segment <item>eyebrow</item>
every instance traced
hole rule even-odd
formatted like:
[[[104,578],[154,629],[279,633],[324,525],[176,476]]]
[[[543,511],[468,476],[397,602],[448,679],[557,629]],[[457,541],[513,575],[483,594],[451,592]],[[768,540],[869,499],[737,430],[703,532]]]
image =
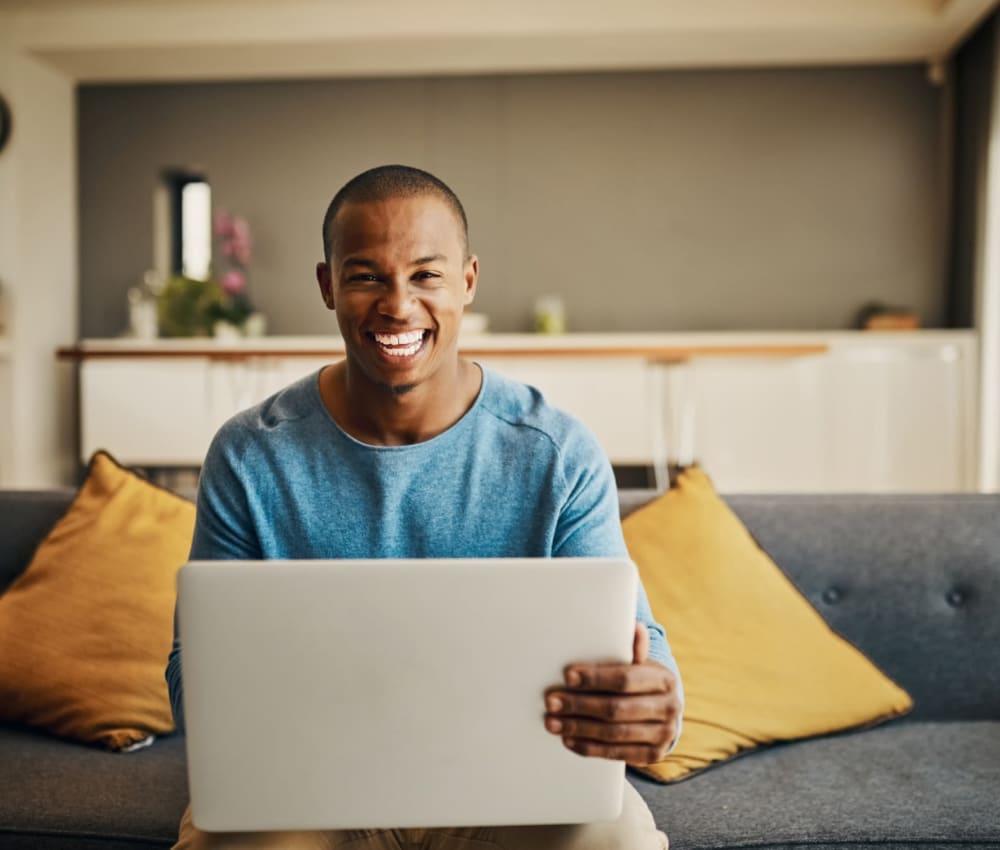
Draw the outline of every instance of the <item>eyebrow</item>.
[[[342,267],[355,266],[359,266],[365,268],[373,269],[377,268],[377,264],[375,262],[361,258],[348,257],[342,263]]]
[[[342,262],[342,266],[346,268],[350,266],[371,269],[377,269],[379,265],[375,262],[361,257],[348,257]],[[412,260],[411,266],[417,266],[439,261],[447,261],[447,257],[442,254],[434,254]]]

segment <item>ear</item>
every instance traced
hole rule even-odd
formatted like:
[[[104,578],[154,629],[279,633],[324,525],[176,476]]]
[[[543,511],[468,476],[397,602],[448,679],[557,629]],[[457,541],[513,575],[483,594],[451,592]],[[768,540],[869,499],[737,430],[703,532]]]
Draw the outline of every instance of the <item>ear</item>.
[[[463,304],[468,306],[474,299],[476,291],[478,279],[478,259],[476,255],[469,255],[465,262],[464,275],[466,286]]]
[[[332,276],[329,265],[325,262],[319,262],[316,266],[316,276],[323,300],[329,310],[335,310]]]

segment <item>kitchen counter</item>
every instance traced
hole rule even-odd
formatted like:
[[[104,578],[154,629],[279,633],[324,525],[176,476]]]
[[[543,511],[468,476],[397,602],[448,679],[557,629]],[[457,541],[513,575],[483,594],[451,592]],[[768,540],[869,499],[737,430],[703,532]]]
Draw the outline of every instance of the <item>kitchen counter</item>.
[[[821,354],[833,347],[867,347],[884,344],[896,350],[929,345],[966,344],[975,334],[970,330],[846,331],[726,331],[665,333],[623,332],[544,334],[488,333],[460,336],[459,348],[465,356],[514,357],[637,357],[659,362],[682,362],[695,357],[796,357]],[[341,337],[300,335],[247,338],[234,341],[217,341],[211,338],[192,338],[141,340],[132,338],[89,339],[57,349],[58,359],[76,361],[110,358],[208,358],[214,360],[240,360],[267,357],[297,358],[338,357],[345,351]],[[0,356],[5,342],[0,338]]]
[[[460,350],[468,356],[638,357],[660,361],[681,361],[694,356],[798,356],[822,353],[827,350],[831,334],[820,332],[773,332],[647,333],[572,333],[555,335],[490,333],[466,335],[460,338]],[[261,357],[303,357],[336,356],[344,353],[343,339],[331,336],[266,336],[232,341],[217,341],[207,338],[141,340],[129,338],[84,340],[74,345],[60,348],[57,353],[60,359],[77,360],[142,357],[206,357],[216,360],[236,360]]]

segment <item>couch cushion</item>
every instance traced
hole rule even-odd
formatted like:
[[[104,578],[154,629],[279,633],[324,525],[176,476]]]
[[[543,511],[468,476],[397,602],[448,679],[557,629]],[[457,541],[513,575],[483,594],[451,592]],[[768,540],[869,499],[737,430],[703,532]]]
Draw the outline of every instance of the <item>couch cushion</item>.
[[[669,782],[764,744],[845,730],[898,716],[912,707],[908,696],[852,646],[835,633],[759,546],[714,490],[706,474],[696,467],[681,472],[671,490],[623,520],[624,537],[642,578],[654,615],[665,627],[682,675],[686,697],[682,732],[678,744],[664,761],[645,770],[658,778]]]
[[[763,546],[835,629],[849,639],[914,698],[913,719],[1000,719],[1000,595],[1000,495],[789,495],[727,496],[727,501]]]
[[[953,850],[956,844],[1000,843],[1000,721],[909,722],[866,731],[782,745],[742,758],[671,785],[659,785],[636,775],[629,778],[649,804],[658,825],[668,833],[672,847],[694,850],[735,847],[769,847],[852,848],[863,846],[947,846]]]
[[[194,523],[195,506],[174,494],[154,486],[116,464],[110,456],[98,452],[71,507],[40,544],[29,566],[0,597],[0,719],[40,727],[61,735],[121,749],[154,734],[165,734],[174,728],[163,672],[172,640],[176,574],[189,552]]]
[[[3,848],[116,847],[169,847],[176,840],[177,828],[188,799],[183,736],[172,736],[157,741],[154,746],[125,756],[95,747],[72,744],[39,732],[0,725],[0,763],[4,777],[0,781],[0,844]]]

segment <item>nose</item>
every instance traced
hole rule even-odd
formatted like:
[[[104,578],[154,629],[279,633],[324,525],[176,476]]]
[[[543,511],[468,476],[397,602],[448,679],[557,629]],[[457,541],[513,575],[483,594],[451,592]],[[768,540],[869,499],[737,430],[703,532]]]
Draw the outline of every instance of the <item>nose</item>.
[[[413,296],[406,281],[391,281],[383,289],[380,297],[376,306],[380,315],[396,319],[405,319],[412,311],[414,304]]]

